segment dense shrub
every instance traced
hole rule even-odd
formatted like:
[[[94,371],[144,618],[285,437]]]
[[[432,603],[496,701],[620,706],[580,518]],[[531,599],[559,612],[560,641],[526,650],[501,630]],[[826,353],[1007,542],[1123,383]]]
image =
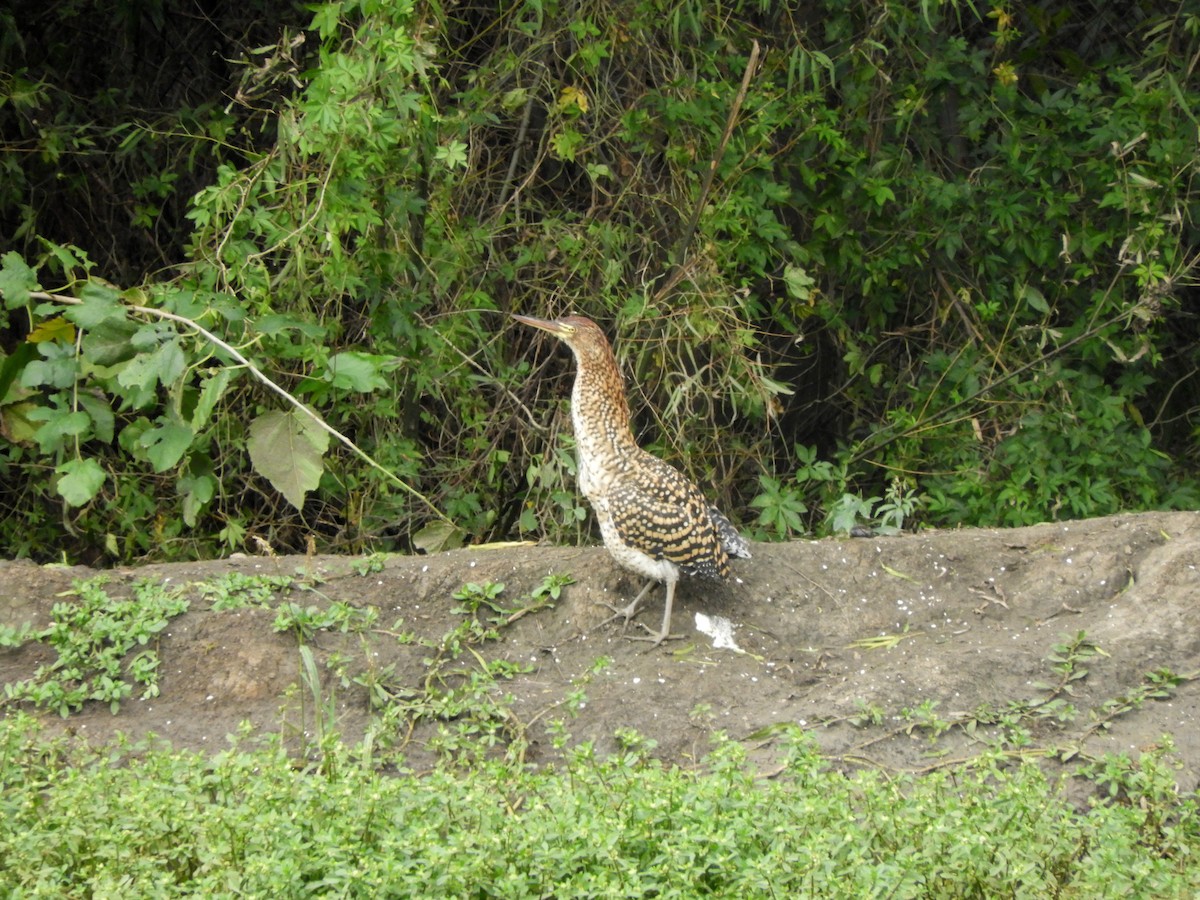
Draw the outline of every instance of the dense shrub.
[[[568,421],[561,413],[570,368],[560,350],[508,325],[506,311],[591,314],[616,338],[641,440],[710,487],[715,499],[764,537],[854,523],[1008,524],[1197,503],[1196,110],[1200,18],[1179,2],[981,7],[958,2],[828,2],[804,11],[748,3],[718,8],[673,0],[507,6],[345,3],[314,8],[250,4],[206,25],[170,4],[4,11],[0,121],[6,146],[0,281],[0,544],[7,554],[119,559],[205,555],[266,543],[280,549],[393,547],[519,535],[581,538],[589,525],[573,484]],[[251,373],[250,364],[347,438],[339,443]]]
[[[828,769],[805,740],[796,739],[787,764],[769,780],[756,778],[738,744],[722,743],[697,772],[664,767],[634,750],[602,762],[581,745],[559,770],[525,771],[499,763],[463,772],[381,774],[359,748],[334,747],[324,768],[302,768],[277,747],[235,747],[210,757],[142,746],[81,750],[29,734],[27,722],[0,719],[0,890],[33,896],[295,896],[314,893],[353,897],[398,896],[859,897],[996,896],[1137,897],[1191,895],[1200,885],[1195,859],[1200,837],[1194,800],[1180,797],[1164,755],[1145,755],[1139,765],[1117,764],[1129,793],[1079,813],[1031,762],[1010,768],[996,756],[969,767],[916,778],[869,772],[847,775]]]

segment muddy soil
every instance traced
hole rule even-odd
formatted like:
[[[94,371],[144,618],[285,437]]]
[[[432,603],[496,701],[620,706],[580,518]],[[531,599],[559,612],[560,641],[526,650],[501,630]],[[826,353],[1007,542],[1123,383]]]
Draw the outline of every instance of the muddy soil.
[[[673,632],[679,637],[657,648],[626,638],[605,605],[626,601],[641,587],[599,548],[481,547],[428,556],[390,558],[373,566],[340,557],[247,558],[112,570],[106,590],[117,597],[139,578],[184,590],[192,605],[160,635],[161,695],[125,701],[116,715],[95,703],[67,719],[41,712],[48,725],[97,743],[120,732],[138,739],[153,734],[179,748],[222,749],[241,723],[297,741],[314,731],[311,685],[303,685],[297,635],[273,630],[276,612],[262,607],[215,611],[197,586],[231,572],[292,576],[297,586],[277,592],[269,602],[324,607],[335,600],[379,610],[375,629],[365,634],[320,631],[308,641],[322,673],[321,697],[335,705],[338,731],[353,741],[375,720],[364,686],[343,683],[325,664],[332,659],[347,676],[391,670],[387,687],[397,702],[415,704],[459,678],[428,684],[430,647],[396,640],[402,631],[437,642],[465,618],[452,595],[466,583],[503,583],[502,615],[480,607],[479,619],[500,618],[499,639],[476,645],[446,670],[477,671],[481,660],[508,660],[522,670],[493,689],[511,696],[511,724],[500,736],[525,735],[528,762],[552,761],[552,723],[564,721],[571,745],[590,740],[601,754],[616,751],[627,728],[655,742],[655,755],[686,766],[705,755],[716,730],[743,742],[764,771],[776,764],[787,724],[807,729],[835,764],[923,772],[1000,744],[1016,756],[1084,759],[1108,753],[1140,754],[1170,735],[1180,763],[1179,787],[1192,791],[1200,778],[1200,512],[1140,514],[1006,530],[957,530],[906,536],[753,545],[753,560],[735,561],[736,579],[724,584],[685,580],[678,591]],[[45,627],[74,581],[96,576],[93,570],[0,562],[0,625]],[[438,724],[412,714],[394,719],[385,738],[417,770],[434,762]],[[33,641],[0,651],[0,684],[22,679],[56,657],[52,648]],[[513,615],[551,572],[574,577],[553,606]],[[1067,679],[1053,667],[1054,648],[1084,632],[1087,640]],[[639,619],[657,626],[663,593],[656,588]],[[567,699],[581,689],[586,698],[572,716]]]

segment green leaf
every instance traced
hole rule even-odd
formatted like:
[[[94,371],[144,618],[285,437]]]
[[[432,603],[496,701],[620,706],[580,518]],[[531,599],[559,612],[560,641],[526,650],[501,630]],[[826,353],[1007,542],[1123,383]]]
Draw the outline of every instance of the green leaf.
[[[9,252],[0,257],[0,293],[4,298],[4,306],[8,309],[18,309],[28,302],[31,291],[38,290],[40,286],[35,273],[17,252]]]
[[[336,388],[364,393],[387,389],[388,383],[380,376],[381,362],[389,362],[389,357],[352,351],[335,354],[329,359],[321,376]]]
[[[4,403],[11,386],[25,366],[36,360],[38,354],[35,345],[22,341],[0,364],[0,404]]]
[[[282,334],[294,330],[299,332],[303,337],[322,342],[326,334],[326,329],[314,323],[304,321],[292,315],[284,314],[270,314],[254,320],[254,328],[259,334],[270,335]]]
[[[448,522],[433,522],[421,529],[412,536],[412,542],[414,547],[428,554],[459,548],[463,545],[464,532]]]
[[[48,387],[63,389],[74,386],[78,369],[73,347],[50,342],[34,345],[43,358],[33,360],[26,364],[20,375],[20,384],[25,388]]]
[[[113,288],[93,282],[89,282],[83,286],[80,297],[81,303],[67,309],[63,315],[77,326],[86,330],[95,328],[106,322],[125,319],[125,311],[120,301],[118,292]]]
[[[227,388],[232,378],[233,370],[226,368],[221,368],[205,380],[191,418],[190,424],[193,431],[198,433],[206,426],[210,419],[217,403]]]
[[[804,268],[794,265],[787,265],[784,269],[784,282],[788,292],[792,297],[803,302],[810,302],[816,281]]]
[[[106,478],[104,471],[96,460],[89,458],[83,459],[77,458],[65,462],[59,465],[56,470],[59,476],[56,486],[57,493],[71,506],[78,507],[90,502],[98,493]]]
[[[82,342],[82,352],[84,359],[98,366],[111,366],[132,358],[136,352],[131,342],[132,336],[138,329],[137,325],[125,319],[111,319],[106,319],[87,329]]]
[[[328,447],[329,436],[306,416],[293,412],[272,411],[259,416],[250,425],[248,447],[253,467],[262,475],[297,509],[301,509],[306,494],[317,487],[323,470],[322,457]]]
[[[194,436],[192,430],[186,425],[168,420],[160,419],[161,424],[143,433],[137,442],[143,448],[155,471],[160,473],[176,465],[190,446]]]
[[[313,17],[310,28],[318,32],[321,39],[325,40],[337,34],[340,23],[339,13],[342,5],[335,3],[324,3],[313,7]]]
[[[179,491],[183,498],[182,510],[184,522],[188,527],[194,527],[199,513],[211,500],[215,494],[217,483],[215,478],[207,474],[189,475],[180,479],[178,486]]]
[[[1050,309],[1046,299],[1041,291],[1037,288],[1031,285],[1023,285],[1020,289],[1021,298],[1033,309],[1043,314],[1048,314]]]
[[[35,440],[38,427],[30,416],[42,408],[31,402],[21,402],[0,407],[0,429],[3,429],[6,438],[14,444],[24,444]]]
[[[81,391],[78,396],[78,402],[91,418],[95,439],[105,443],[111,443],[114,437],[115,423],[114,415],[106,397],[101,395]]]
[[[436,161],[443,163],[450,168],[466,167],[468,160],[468,145],[460,141],[453,140],[435,149],[434,157]]]
[[[34,421],[40,421],[44,423],[34,435],[43,453],[52,453],[62,448],[65,438],[79,436],[87,430],[91,423],[89,415],[81,410],[70,411],[55,407],[43,407],[30,412],[29,418]]]
[[[177,340],[171,340],[160,345],[155,351],[139,355],[119,374],[117,380],[122,386],[130,388],[153,388],[158,381],[168,386],[182,374],[187,362]]]

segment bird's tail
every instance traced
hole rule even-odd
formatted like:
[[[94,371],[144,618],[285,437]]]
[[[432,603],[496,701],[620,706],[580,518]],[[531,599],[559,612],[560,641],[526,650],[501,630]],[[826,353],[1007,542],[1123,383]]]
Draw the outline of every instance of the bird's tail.
[[[710,516],[726,553],[733,557],[749,559],[751,555],[748,541],[740,534],[732,523],[714,506],[709,506]]]

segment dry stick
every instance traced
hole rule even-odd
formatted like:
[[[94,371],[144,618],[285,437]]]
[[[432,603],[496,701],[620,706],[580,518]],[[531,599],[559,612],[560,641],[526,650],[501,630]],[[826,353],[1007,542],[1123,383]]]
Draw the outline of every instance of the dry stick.
[[[512,183],[515,177],[520,154],[520,149],[527,133],[536,96],[542,80],[539,76],[525,106],[508,169],[503,184],[501,193],[497,203],[497,214],[506,206],[510,190],[512,190]]]
[[[134,312],[171,321],[191,329],[231,356],[265,386],[308,417],[320,428],[340,442],[365,462],[383,474],[391,481],[426,505],[438,518],[457,529],[455,523],[433,505],[429,499],[377,462],[347,437],[326,423],[322,418],[269,378],[235,348],[191,319],[159,309],[126,303],[125,308]],[[76,298],[42,292],[31,292],[30,297],[68,305],[78,305],[83,302]]]
[[[698,226],[698,222],[708,198],[716,171],[731,136],[757,66],[760,53],[759,43],[755,40],[748,60],[739,91],[729,112],[725,129],[711,160],[690,220],[674,253],[676,269],[656,294],[656,299],[663,296],[683,278],[687,271],[683,264],[687,249]]]

